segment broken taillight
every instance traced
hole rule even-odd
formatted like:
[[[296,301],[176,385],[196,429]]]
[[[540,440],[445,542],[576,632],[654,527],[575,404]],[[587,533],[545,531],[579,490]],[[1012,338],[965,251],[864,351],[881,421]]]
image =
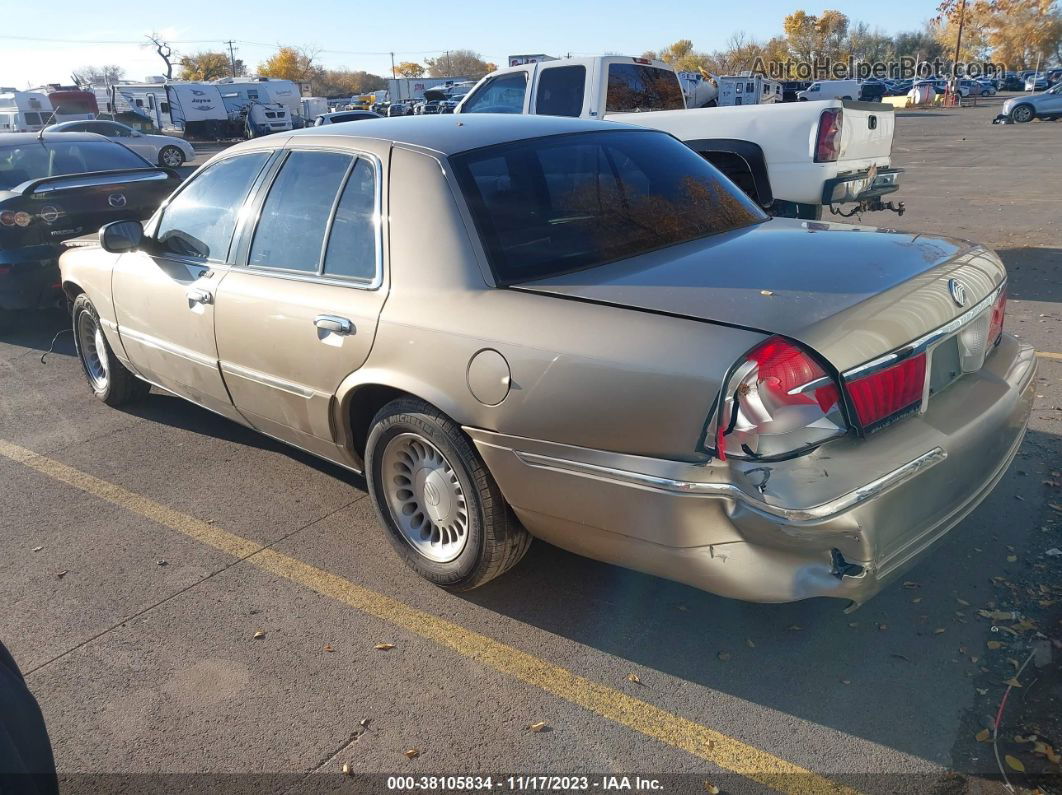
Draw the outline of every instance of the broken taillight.
[[[840,404],[840,393],[836,382],[808,352],[796,344],[780,337],[772,337],[750,352],[735,370],[726,390],[715,441],[718,457],[776,457],[790,455],[846,433],[847,427]]]
[[[926,377],[926,355],[922,353],[905,359],[894,365],[848,381],[846,387],[859,424],[864,431],[873,430],[918,408],[922,401]]]
[[[840,150],[843,122],[843,108],[828,108],[821,113],[818,127],[814,160],[816,162],[833,162],[838,160]]]

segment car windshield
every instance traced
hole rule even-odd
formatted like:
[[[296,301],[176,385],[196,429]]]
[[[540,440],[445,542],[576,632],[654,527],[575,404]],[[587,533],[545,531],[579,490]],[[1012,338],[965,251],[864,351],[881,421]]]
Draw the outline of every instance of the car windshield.
[[[125,147],[105,140],[61,142],[32,140],[23,144],[0,146],[0,189],[9,189],[29,180],[79,173],[149,167],[149,163]]]
[[[647,131],[613,131],[550,136],[475,150],[452,157],[456,174],[475,221],[496,278],[501,283],[521,282],[586,268],[757,223],[768,217],[741,191],[700,156],[667,134]]]

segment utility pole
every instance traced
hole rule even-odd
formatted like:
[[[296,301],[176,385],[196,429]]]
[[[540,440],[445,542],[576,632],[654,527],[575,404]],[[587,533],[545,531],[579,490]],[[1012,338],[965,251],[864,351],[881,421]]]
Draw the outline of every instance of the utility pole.
[[[237,77],[236,59],[234,53],[234,40],[230,40],[225,42],[228,46],[230,54],[230,60],[232,76],[233,78]]]
[[[966,4],[966,0],[962,0],[960,8],[958,28],[955,52],[953,60],[953,76],[957,78],[957,68],[959,61],[962,35],[964,23],[964,16]]]
[[[450,57],[450,51],[448,50],[446,51],[447,63],[447,72],[449,77],[453,77],[453,72]]]
[[[395,69],[394,57],[394,53],[392,52],[390,53],[391,59],[392,75],[393,79],[397,79],[397,75]]]

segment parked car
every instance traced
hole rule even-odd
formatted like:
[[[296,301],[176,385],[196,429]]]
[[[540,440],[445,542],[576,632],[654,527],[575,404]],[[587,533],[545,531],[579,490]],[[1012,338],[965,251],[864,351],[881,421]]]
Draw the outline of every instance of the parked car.
[[[313,126],[321,126],[330,124],[381,118],[380,114],[370,111],[363,111],[343,111],[321,114],[315,117]]]
[[[797,100],[802,101],[813,101],[829,99],[859,99],[861,91],[861,84],[859,80],[850,79],[848,80],[829,80],[815,81],[806,90],[797,92]]]
[[[1003,330],[1006,277],[1000,258],[981,246],[928,235],[769,217],[693,150],[661,131],[571,118],[473,115],[352,124],[318,142],[303,133],[235,145],[215,157],[173,195],[148,223],[113,223],[100,230],[100,248],[69,251],[61,260],[78,352],[92,392],[110,406],[145,397],[151,383],[365,476],[379,520],[396,551],[415,571],[440,586],[460,590],[481,585],[520,561],[533,535],[584,555],[669,578],[731,597],[775,603],[825,595],[862,603],[960,521],[994,486],[1017,453],[1035,395],[1034,350]]]
[[[1023,95],[1010,98],[1005,101],[996,121],[1007,120],[1020,123],[1027,123],[1037,118],[1046,119],[1055,119],[1062,118],[1062,82],[1047,90],[1030,95]]]
[[[157,134],[145,134],[122,123],[106,120],[90,120],[62,122],[49,127],[49,132],[57,133],[62,132],[93,133],[106,137],[129,148],[150,162],[169,168],[177,168],[194,159],[196,155],[193,146],[182,138]]]
[[[863,101],[880,102],[884,96],[888,93],[888,87],[883,81],[875,79],[868,79],[860,82],[858,98]]]
[[[157,168],[130,149],[104,137],[86,133],[56,133],[48,130],[37,133],[0,134],[0,322],[6,312],[54,304],[63,296],[59,288],[58,259],[63,241],[97,231],[102,224],[119,219],[148,217],[181,180],[173,171]]]
[[[409,115],[409,109],[405,104],[399,103],[393,103],[387,107],[387,117],[397,117]]]
[[[1003,75],[999,84],[999,90],[1006,91],[1024,91],[1024,79],[1014,73],[1008,72]]]
[[[1037,92],[1045,90],[1050,86],[1045,75],[1041,74],[1035,74],[1026,78],[1025,83],[1025,91],[1030,91]]]
[[[997,91],[996,85],[993,81],[986,79],[979,79],[974,81],[981,89],[980,96],[984,97],[996,95]]]
[[[782,85],[782,102],[786,103],[798,101],[798,93],[805,90],[811,85],[811,81],[784,81]]]

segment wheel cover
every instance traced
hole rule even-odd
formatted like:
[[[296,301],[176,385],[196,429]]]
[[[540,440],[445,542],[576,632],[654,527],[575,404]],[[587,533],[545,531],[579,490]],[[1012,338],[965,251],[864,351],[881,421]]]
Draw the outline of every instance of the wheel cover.
[[[173,148],[168,148],[163,151],[162,156],[163,161],[166,166],[175,167],[180,165],[183,159],[181,153],[177,150]]]
[[[1031,117],[1032,113],[1031,109],[1026,106],[1019,106],[1014,112],[1014,117],[1019,120],[1025,121]]]
[[[109,361],[102,331],[95,317],[87,311],[82,311],[78,317],[77,324],[78,348],[82,364],[90,383],[96,391],[101,392],[106,391],[109,381]]]
[[[410,432],[396,435],[387,444],[382,454],[381,481],[391,516],[406,542],[417,552],[428,560],[445,563],[455,560],[466,547],[469,533],[468,509],[462,487],[454,468],[438,448],[422,436]]]

